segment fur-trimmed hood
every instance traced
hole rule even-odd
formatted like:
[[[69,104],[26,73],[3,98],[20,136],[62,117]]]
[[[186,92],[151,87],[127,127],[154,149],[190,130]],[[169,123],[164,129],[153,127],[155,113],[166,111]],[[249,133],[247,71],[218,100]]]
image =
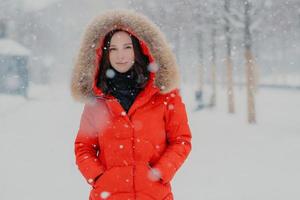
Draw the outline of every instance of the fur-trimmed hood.
[[[95,78],[97,71],[97,55],[96,51],[99,50],[101,44],[106,34],[112,30],[118,28],[130,31],[132,33],[140,40],[144,42],[149,50],[150,54],[153,58],[158,67],[158,71],[155,72],[154,85],[159,88],[160,93],[167,93],[179,87],[179,73],[175,57],[170,48],[165,37],[158,27],[145,16],[134,11],[121,9],[107,11],[101,15],[96,17],[88,26],[84,34],[81,45],[72,74],[71,81],[71,92],[74,99],[78,101],[85,102],[96,97],[93,89]]]

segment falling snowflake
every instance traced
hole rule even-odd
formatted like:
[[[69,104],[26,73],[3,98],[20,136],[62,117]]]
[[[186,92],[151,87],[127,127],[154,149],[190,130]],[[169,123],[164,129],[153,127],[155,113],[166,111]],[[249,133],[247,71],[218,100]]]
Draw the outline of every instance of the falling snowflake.
[[[159,67],[158,66],[156,63],[150,63],[147,67],[148,71],[153,72],[157,72]]]
[[[148,177],[151,181],[157,181],[161,178],[161,174],[159,170],[155,168],[152,168],[149,170]]]
[[[101,192],[100,197],[103,199],[107,199],[110,195],[110,193],[106,191],[102,191],[104,192]]]
[[[119,144],[119,148],[122,149],[124,148],[124,145],[121,144],[120,146]]]
[[[173,104],[169,104],[168,107],[169,110],[173,110],[174,109],[174,105]]]
[[[111,69],[108,69],[106,72],[106,76],[109,78],[113,78],[115,76],[115,72]]]

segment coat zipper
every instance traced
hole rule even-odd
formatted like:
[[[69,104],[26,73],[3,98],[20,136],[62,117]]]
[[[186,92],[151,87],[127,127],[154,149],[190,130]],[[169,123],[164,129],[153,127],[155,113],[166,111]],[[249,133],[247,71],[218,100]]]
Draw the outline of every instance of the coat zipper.
[[[136,200],[136,194],[135,179],[135,169],[136,171],[135,167],[136,168],[135,164],[136,166],[135,159],[135,138],[134,129],[134,125],[132,124],[130,119],[129,119],[132,129],[133,127],[132,141],[133,157],[133,184],[134,196],[134,200]]]

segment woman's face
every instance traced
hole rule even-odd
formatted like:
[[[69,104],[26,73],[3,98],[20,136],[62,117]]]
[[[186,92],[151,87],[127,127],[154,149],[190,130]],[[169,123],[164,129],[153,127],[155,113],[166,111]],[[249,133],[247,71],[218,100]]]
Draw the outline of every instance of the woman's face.
[[[119,31],[114,34],[111,39],[109,49],[109,58],[111,66],[116,70],[121,73],[123,73],[127,71],[133,66],[134,62],[134,51],[132,42],[131,38],[128,33],[123,31]]]

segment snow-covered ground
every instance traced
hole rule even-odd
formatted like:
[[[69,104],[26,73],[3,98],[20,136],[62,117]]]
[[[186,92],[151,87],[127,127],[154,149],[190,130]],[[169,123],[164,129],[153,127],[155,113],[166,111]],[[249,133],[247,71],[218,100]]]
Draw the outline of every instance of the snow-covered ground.
[[[236,114],[226,114],[226,96],[223,87],[218,87],[217,108],[198,111],[194,111],[195,102],[193,93],[194,89],[191,85],[183,85],[182,94],[186,104],[193,136],[192,142],[193,146],[191,154],[172,182],[175,200],[286,200],[300,200],[300,159],[300,92],[295,90],[262,89],[258,90],[256,99],[257,119],[258,123],[254,125],[248,125],[246,119],[246,105],[245,90],[236,87]],[[80,174],[75,164],[73,144],[78,128],[82,105],[73,101],[70,95],[68,84],[57,85],[53,84],[45,86],[32,85],[29,93],[30,99],[26,100],[21,97],[0,94],[0,200],[14,200],[18,199],[27,200],[79,200],[88,199],[89,187]]]

